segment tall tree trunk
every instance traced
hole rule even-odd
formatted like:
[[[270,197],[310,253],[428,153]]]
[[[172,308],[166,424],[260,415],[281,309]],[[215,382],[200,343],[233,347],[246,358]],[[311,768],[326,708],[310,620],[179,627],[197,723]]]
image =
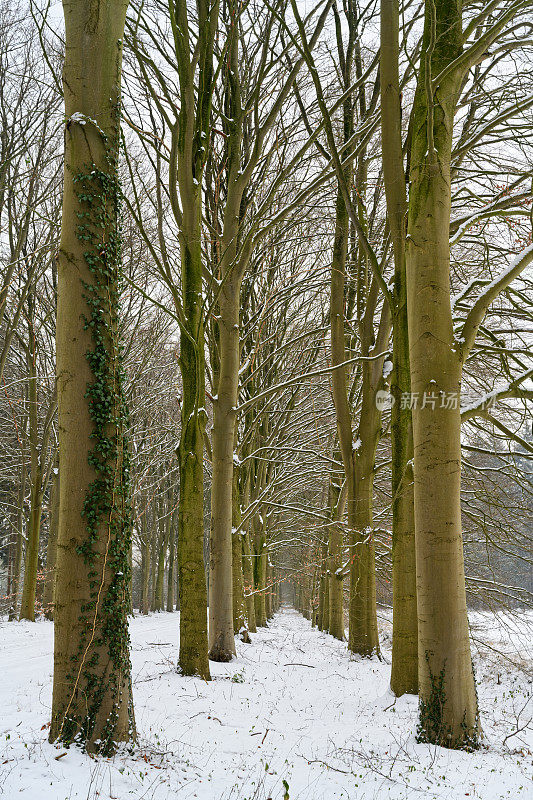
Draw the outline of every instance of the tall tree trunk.
[[[162,611],[164,608],[164,580],[165,564],[170,524],[170,513],[164,501],[166,491],[158,504],[159,512],[159,519],[158,524],[159,530],[159,534],[157,538],[157,561],[155,578],[154,599],[154,611]]]
[[[362,361],[361,409],[353,455],[354,463],[353,502],[348,502],[348,519],[351,538],[350,603],[348,647],[351,651],[367,656],[380,653],[377,623],[375,571],[375,549],[373,533],[373,482],[376,450],[381,431],[381,414],[376,405],[377,392],[383,387],[383,357],[377,357],[387,348],[390,331],[390,309],[388,300],[384,297],[377,336],[374,331],[379,294],[375,277],[370,282],[368,256],[361,237],[368,235],[365,200],[368,180],[368,161],[365,147],[359,152],[355,181],[355,205],[360,234],[356,238],[357,314]],[[357,76],[361,77],[363,71],[359,37],[355,44],[355,63]],[[366,114],[366,93],[363,85],[358,91],[358,103],[361,116]]]
[[[64,71],[65,117],[65,170],[58,284],[57,352],[60,464],[60,498],[55,615],[54,677],[50,739],[68,744],[76,740],[89,751],[112,754],[118,742],[132,740],[134,732],[128,626],[128,557],[131,534],[127,445],[125,439],[126,414],[121,383],[120,346],[118,339],[118,283],[120,268],[117,169],[119,137],[121,60],[127,0],[64,0],[66,39]]]
[[[203,459],[205,426],[207,419],[205,408],[205,375],[202,240],[202,180],[208,152],[206,145],[210,141],[211,105],[213,90],[213,48],[218,26],[218,2],[211,4],[203,0],[197,2],[198,41],[193,60],[190,41],[188,3],[184,0],[174,0],[168,4],[177,46],[175,51],[180,93],[180,112],[173,132],[169,168],[169,191],[175,220],[178,225],[181,268],[181,293],[172,285],[173,296],[180,323],[180,348],[179,365],[182,378],[181,435],[178,450],[180,493],[177,552],[180,614],[180,639],[179,670],[186,675],[196,675],[209,680],[207,616],[207,592],[204,561],[204,490]]]
[[[149,582],[150,610],[155,611],[156,578],[158,561],[158,543],[157,528],[156,515],[154,511],[151,516],[152,516],[150,532],[150,571]]]
[[[328,632],[333,636],[341,641],[345,640],[344,617],[343,574],[344,565],[343,560],[343,533],[341,523],[344,511],[346,492],[333,482],[333,475],[330,479],[329,496],[329,506],[332,520],[329,527],[328,554],[329,598],[329,617]]]
[[[328,567],[328,546],[327,542],[323,542],[320,547],[319,582],[318,592],[319,594],[318,600],[317,619],[316,621],[318,629],[322,631],[328,631],[329,625],[329,590]]]
[[[203,340],[203,326],[199,317],[201,305],[201,270],[199,261],[190,278],[194,287],[185,293],[185,303],[189,303],[188,315],[190,319],[196,320],[198,341],[202,345],[193,347],[187,336],[182,335],[180,361],[182,365],[183,389],[182,412],[182,431],[179,449],[180,483],[180,498],[178,518],[178,569],[180,616],[180,640],[179,669],[185,675],[197,675],[209,681],[207,613],[207,593],[204,558],[203,469],[203,441],[205,422],[205,411],[201,410],[199,398],[205,398]]]
[[[168,547],[169,556],[168,561],[167,590],[167,599],[166,608],[167,612],[174,612],[174,598],[175,568],[175,551],[176,547],[175,526],[175,513],[172,509],[171,514]]]
[[[53,619],[54,601],[56,574],[57,546],[57,541],[59,518],[59,469],[56,468],[52,482],[50,491],[49,508],[49,532],[46,555],[45,579],[44,584],[43,605],[45,615],[49,620]]]
[[[393,320],[393,370],[391,378],[391,393],[394,401],[391,413],[393,517],[392,528],[393,599],[393,625],[391,689],[397,696],[418,691],[418,646],[414,520],[412,425],[410,405],[401,400],[410,394],[409,349],[406,287],[405,238],[407,219],[407,198],[402,146],[401,105],[399,82],[399,0],[381,0],[381,47],[380,51],[382,159],[388,218],[393,242],[394,259]]]
[[[8,604],[8,609],[12,608],[11,607],[9,598],[12,596],[13,580],[13,571],[16,541],[11,536],[7,543],[6,550],[7,570],[6,593],[6,597]]]
[[[441,401],[452,392],[458,398],[461,386],[461,354],[453,335],[450,293],[450,258],[449,229],[451,202],[450,166],[454,116],[463,76],[459,60],[463,46],[460,0],[427,0],[422,55],[413,109],[407,251],[407,293],[412,393],[419,398],[413,414],[415,526],[418,608],[420,739],[448,747],[476,746],[478,727],[478,711],[470,648],[465,589],[460,500],[461,468],[460,408]],[[433,80],[442,75],[436,87]]]
[[[162,535],[158,547],[156,572],[155,577],[154,602],[154,611],[163,611],[164,570],[165,572],[166,544],[166,536]]]
[[[393,503],[392,558],[393,601],[393,620],[391,688],[397,697],[405,693],[418,694],[418,628],[417,609],[413,470],[412,464],[413,452],[411,419],[393,409],[393,419],[391,428],[392,442],[392,481]],[[399,395],[405,390],[398,382],[392,396]],[[396,362],[406,364],[401,354]]]
[[[21,468],[19,488],[17,501],[16,522],[16,536],[11,588],[12,599],[9,614],[9,621],[17,620],[17,606],[21,567],[22,563],[23,541],[24,513],[24,499],[26,487],[26,465],[23,453],[23,460]]]
[[[254,596],[256,624],[259,628],[266,626],[266,611],[265,598],[266,576],[266,565],[267,555],[266,538],[264,530],[264,522],[260,523],[254,516],[254,525],[256,529],[254,538],[255,542],[254,565],[254,581],[255,591]]]
[[[39,556],[40,523],[42,512],[42,494],[36,485],[32,485],[31,494],[25,560],[23,588],[20,608],[19,619],[35,621],[35,602],[37,586],[37,579]]]
[[[273,614],[272,607],[272,567],[269,559],[267,556],[266,563],[266,587],[265,608],[265,612],[267,621],[271,619]]]
[[[229,30],[228,69],[225,73],[225,109],[228,113],[229,121],[224,123],[227,136],[227,192],[222,230],[220,274],[222,283],[219,297],[218,344],[218,366],[213,407],[213,471],[211,497],[212,503],[212,519],[210,544],[209,655],[212,660],[224,662],[235,656],[232,564],[232,533],[233,456],[240,361],[240,337],[239,328],[240,294],[243,269],[236,261],[237,257],[241,201],[245,187],[240,172],[243,135],[243,116],[240,104],[239,63],[238,5],[233,0],[229,0],[226,8],[231,24]]]
[[[129,580],[127,592],[128,602],[128,607],[127,612],[128,616],[134,616],[133,593],[133,536],[130,536],[129,546],[127,555],[128,565],[128,572]],[[133,523],[134,513],[133,515],[133,509],[131,517]],[[133,524],[132,525],[132,531],[133,529]]]
[[[253,567],[249,533],[247,530],[243,538],[243,579],[246,608],[246,613],[249,633],[253,633],[257,632],[254,596],[254,571]]]
[[[343,538],[342,531],[338,523],[333,525],[330,530],[328,550],[329,556],[330,566],[328,578],[329,582],[329,613],[328,632],[337,639],[343,641],[345,637],[344,628],[343,587],[343,579],[341,558],[342,554],[342,542]]]
[[[240,351],[239,346],[239,284],[230,276],[222,288],[219,301],[220,315],[218,327],[219,335],[219,369],[216,398],[213,407],[213,478],[211,492],[211,502],[212,514],[210,548],[209,616],[209,656],[212,661],[229,662],[235,654],[235,645],[233,625],[232,538],[232,514],[233,454]]]
[[[372,479],[373,463],[373,455],[367,454],[366,459],[362,454],[356,461],[356,494],[352,512],[347,516],[350,529],[355,531],[351,538],[351,547],[349,639],[349,650],[368,657],[379,652],[379,644],[377,624],[374,544],[372,530],[373,483]]]
[[[178,171],[183,208],[183,217],[180,234],[182,289],[184,322],[181,329],[179,359],[183,388],[181,408],[181,435],[178,451],[180,482],[180,499],[178,519],[178,568],[180,612],[180,638],[179,669],[185,675],[196,675],[209,680],[207,613],[207,592],[204,561],[203,460],[205,426],[207,418],[205,410],[205,377],[204,326],[202,306],[201,198],[201,187],[193,181],[193,159],[190,153],[180,151],[178,158]],[[193,108],[183,102],[181,115],[193,114]]]
[[[23,588],[20,611],[20,619],[35,620],[35,606],[39,553],[39,549],[43,496],[43,477],[39,452],[38,407],[35,338],[33,325],[31,323],[27,358],[29,375],[28,394],[29,416],[30,474],[30,511],[28,525]],[[30,306],[33,302],[31,293],[28,299]],[[29,318],[33,320],[33,314],[30,308]]]
[[[340,188],[337,193],[336,208],[335,234],[331,272],[331,297],[330,310],[332,366],[343,364],[345,359],[344,290],[349,229],[348,215]],[[347,391],[347,367],[340,367],[332,372],[331,378],[336,417],[340,451],[344,467],[346,485],[348,516],[348,526],[352,537],[352,527],[355,523],[355,472],[352,445],[352,423]],[[336,582],[336,570],[330,577],[330,632],[339,639],[344,638],[344,625],[342,607],[342,581]],[[332,529],[329,536],[334,538],[332,555],[338,560],[340,546],[339,533]],[[346,180],[351,181],[351,171],[346,174]],[[349,555],[353,558],[353,547]]]
[[[329,576],[326,570],[323,576],[323,593],[324,597],[323,602],[323,607],[322,630],[329,633],[330,604],[330,585]],[[326,549],[326,565],[328,560],[327,553],[327,546]]]
[[[246,604],[244,594],[243,561],[243,531],[240,530],[241,520],[239,481],[239,469],[234,465],[233,476],[233,489],[232,500],[233,504],[232,523],[232,561],[233,589],[233,628],[236,634],[238,633],[243,641],[250,642],[246,620]]]
[[[351,545],[349,647],[351,651],[367,656],[380,653],[377,622],[375,568],[375,547],[373,537],[373,482],[376,450],[381,430],[381,412],[376,405],[376,393],[383,384],[382,372],[384,359],[371,358],[384,350],[390,332],[388,303],[384,301],[379,330],[374,348],[370,348],[371,334],[364,333],[361,337],[361,351],[372,359],[363,361],[362,372],[362,395],[357,444],[354,451],[355,467],[355,493],[354,502],[348,506],[348,521],[351,534]],[[371,318],[373,306],[371,289],[367,297],[368,318],[363,323],[363,328],[368,324],[369,331],[373,328]]]
[[[147,532],[146,530],[142,542],[142,576],[141,599],[141,613],[146,616],[150,611],[150,594],[149,590],[150,582],[150,566],[151,562],[150,555],[150,545],[147,539]]]
[[[359,426],[361,446],[359,451],[352,449],[352,430],[351,415],[347,397],[346,368],[336,369],[332,374],[333,395],[336,409],[339,444],[345,471],[347,498],[347,516],[350,533],[350,609],[349,650],[364,655],[371,655],[379,650],[375,593],[374,544],[368,531],[372,524],[372,498],[374,458],[379,425],[375,418],[375,387],[371,372],[376,369],[374,364],[365,362],[363,369],[363,393],[362,416]],[[332,365],[341,364],[345,361],[344,298],[344,288],[349,228],[348,215],[340,188],[337,197],[335,239],[332,262],[331,285],[331,317]],[[337,604],[337,621],[341,622]]]
[[[303,614],[306,619],[312,620],[312,604],[313,582],[311,574],[309,571],[309,564],[308,562],[303,577],[303,594],[302,598]]]

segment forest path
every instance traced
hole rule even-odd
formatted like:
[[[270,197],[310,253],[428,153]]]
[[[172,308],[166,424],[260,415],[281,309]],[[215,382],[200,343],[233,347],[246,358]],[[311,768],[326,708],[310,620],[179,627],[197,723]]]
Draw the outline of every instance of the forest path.
[[[287,784],[289,800],[355,800],[420,798],[451,800],[466,797],[488,800],[528,798],[530,763],[500,746],[513,721],[514,707],[520,708],[531,689],[520,675],[502,670],[498,685],[493,665],[478,664],[479,689],[487,743],[496,748],[467,755],[415,743],[417,699],[409,695],[394,702],[389,690],[389,632],[382,631],[385,661],[351,659],[344,644],[319,631],[293,609],[284,606],[267,627],[259,630],[249,646],[237,641],[238,658],[228,664],[211,664],[212,682],[180,676],[175,667],[178,654],[179,615],[164,613],[130,619],[135,710],[140,743],[133,754],[121,753],[112,760],[91,760],[75,749],[57,749],[46,742],[51,696],[53,629],[51,622],[0,624],[0,798],[32,800],[244,800],[286,800]]]

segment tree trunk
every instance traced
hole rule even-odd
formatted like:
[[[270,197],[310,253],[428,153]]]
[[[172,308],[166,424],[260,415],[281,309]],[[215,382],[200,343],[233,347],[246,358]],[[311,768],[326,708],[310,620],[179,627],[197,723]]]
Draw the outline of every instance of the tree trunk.
[[[394,402],[391,413],[393,518],[392,527],[393,599],[393,633],[391,679],[391,689],[397,696],[418,691],[418,648],[413,480],[412,473],[412,425],[410,405],[401,400],[410,394],[409,351],[405,263],[405,234],[407,218],[407,199],[402,147],[401,108],[399,81],[399,11],[398,0],[381,0],[381,47],[380,51],[382,159],[388,218],[392,237],[395,267],[393,297],[393,370],[391,378],[391,392]]]
[[[414,506],[412,428],[410,417],[407,419],[393,410],[392,437],[392,480],[393,502],[392,559],[393,599],[393,629],[392,646],[391,689],[397,697],[405,693],[418,694],[418,633],[416,579],[416,565],[414,519]],[[401,394],[404,389],[400,388],[392,396]],[[404,360],[400,357],[397,362]]]
[[[21,567],[22,562],[23,542],[24,512],[24,498],[26,486],[26,465],[23,459],[21,471],[16,514],[16,537],[11,588],[12,597],[9,615],[9,621],[17,620],[17,606]]]
[[[42,512],[42,495],[37,486],[32,485],[26,549],[23,587],[19,618],[34,621],[35,617],[35,604],[39,555],[40,524]]]
[[[377,623],[375,571],[375,548],[373,538],[373,481],[376,449],[381,431],[381,414],[376,405],[376,394],[382,382],[382,359],[364,361],[362,368],[362,396],[357,445],[354,451],[355,466],[354,481],[354,502],[348,504],[348,522],[351,533],[351,547],[349,641],[348,646],[351,651],[366,656],[380,653]],[[388,339],[388,307],[386,301],[382,312],[376,350],[382,352],[382,341]],[[370,356],[374,355],[364,334],[361,345],[364,354]],[[373,307],[369,291],[368,308]]]
[[[319,592],[317,615],[317,626],[320,631],[328,631],[329,625],[329,590],[328,567],[328,547],[327,543],[322,543],[320,547],[319,582],[318,592]]]
[[[183,338],[181,358],[186,363],[191,363],[192,373],[184,369],[184,389],[182,407],[182,436],[180,444],[180,497],[178,521],[178,569],[180,616],[180,641],[179,668],[183,675],[198,675],[206,680],[210,679],[208,655],[207,612],[207,592],[204,562],[203,475],[203,430],[196,405],[196,357],[203,362],[203,355],[191,353],[188,345]]]
[[[134,616],[133,595],[133,536],[130,536],[129,546],[127,555],[128,563],[128,574],[129,580],[127,592],[128,602],[128,607],[127,612],[128,616]],[[133,507],[131,516],[132,522],[132,531],[133,529],[133,520],[134,518]]]
[[[225,157],[225,177],[227,184],[220,244],[220,266],[221,287],[218,300],[219,312],[217,329],[218,337],[218,368],[215,383],[215,399],[213,405],[213,462],[210,576],[210,659],[218,661],[229,661],[235,653],[233,622],[241,613],[233,611],[232,584],[235,589],[242,577],[231,575],[232,557],[231,515],[233,475],[233,453],[238,395],[240,356],[240,296],[242,279],[250,258],[250,246],[238,253],[244,200],[248,186],[241,170],[243,162],[257,157],[245,142],[244,125],[246,115],[241,102],[239,51],[240,30],[238,24],[239,4],[231,0],[223,6],[228,26],[228,45],[226,65],[223,73],[226,117],[223,123],[227,153]],[[234,543],[233,565],[241,571],[236,555],[238,549]]]
[[[49,620],[53,620],[54,601],[56,574],[57,546],[57,539],[59,519],[59,471],[56,467],[50,491],[49,510],[49,532],[46,555],[45,580],[44,584],[43,605],[45,615]]]
[[[30,511],[28,525],[23,588],[20,611],[20,619],[35,620],[35,606],[39,553],[39,548],[43,495],[43,478],[39,452],[38,407],[35,341],[32,323],[30,329],[28,353],[28,367],[29,375],[28,394],[29,418],[30,472]],[[32,320],[32,313],[28,315]],[[32,303],[30,295],[29,302]]]
[[[336,409],[339,444],[346,476],[347,507],[348,527],[350,531],[350,618],[348,646],[351,651],[364,655],[371,655],[379,650],[375,596],[374,545],[370,531],[372,524],[372,500],[374,457],[380,426],[375,405],[376,369],[374,362],[364,362],[362,410],[359,425],[360,450],[352,449],[352,425],[346,385],[346,368],[341,368],[332,373],[333,395]],[[331,295],[332,365],[345,362],[344,327],[344,288],[348,239],[348,215],[340,188],[337,197],[336,225],[331,280]],[[367,329],[372,327],[372,313],[376,303],[367,299],[368,305],[362,327]],[[337,592],[335,604],[337,616],[337,633],[344,633],[338,600],[340,587],[333,587]],[[360,348],[370,356],[370,335],[366,334]]]
[[[249,533],[247,530],[243,538],[243,576],[244,590],[246,605],[246,613],[249,633],[253,633],[257,632],[254,596],[254,571],[252,563],[252,559]]]
[[[366,656],[370,656],[379,652],[376,605],[375,564],[374,546],[372,528],[373,483],[372,478],[373,462],[361,455],[356,461],[355,479],[356,483],[355,501],[352,505],[353,512],[348,515],[349,528],[354,531],[351,537],[351,549],[349,639],[349,649],[353,652]]]
[[[172,509],[171,515],[168,548],[169,553],[168,564],[167,587],[167,601],[166,608],[167,612],[174,612],[174,587],[175,577],[174,573],[176,540],[175,533],[175,513]]]
[[[131,518],[127,480],[128,462],[125,434],[126,416],[121,383],[120,346],[118,339],[118,284],[120,265],[117,171],[119,135],[121,58],[127,0],[64,0],[66,51],[64,69],[65,117],[65,172],[58,283],[57,356],[60,462],[60,495],[55,616],[54,678],[50,740],[69,744],[76,740],[89,751],[110,755],[118,742],[132,740],[134,733],[128,626],[128,556],[131,534]]]
[[[164,599],[163,595],[164,589],[164,580],[165,564],[168,540],[170,519],[168,509],[165,505],[163,498],[159,506],[159,535],[157,539],[157,562],[155,578],[154,599],[154,611],[162,611],[164,608]]]
[[[150,524],[150,565],[149,584],[150,610],[155,611],[156,574],[157,573],[158,555],[158,546],[156,514],[152,512],[151,516],[152,518]]]
[[[163,605],[164,573],[165,568],[166,546],[166,538],[163,534],[159,542],[157,557],[157,563],[155,573],[154,604],[154,611],[163,611]]]
[[[175,52],[179,83],[180,109],[177,123],[173,130],[169,167],[169,191],[175,220],[178,225],[181,269],[181,293],[171,284],[177,314],[180,320],[180,350],[179,363],[182,380],[181,435],[178,450],[180,493],[177,554],[180,616],[180,639],[179,670],[186,675],[196,675],[209,680],[207,618],[207,592],[204,561],[204,490],[203,459],[205,426],[207,419],[205,408],[205,353],[202,246],[202,181],[208,150],[213,88],[213,49],[218,23],[218,1],[213,4],[198,0],[196,6],[199,35],[194,58],[190,44],[188,5],[184,0],[176,0],[171,6],[175,39]],[[200,77],[194,80],[197,69]]]
[[[261,527],[257,530],[255,535],[254,574],[254,581],[255,591],[254,596],[256,624],[259,628],[266,626],[266,611],[265,598],[266,576],[266,563],[267,557],[266,538],[264,532],[264,523],[261,523]],[[257,527],[257,523],[254,517],[254,522]]]
[[[233,504],[232,523],[232,552],[233,598],[233,628],[236,634],[238,633],[246,644],[250,642],[246,621],[246,606],[244,594],[243,561],[243,533],[240,529],[241,521],[239,482],[239,469],[234,466],[233,475],[233,489],[232,500]]]
[[[329,528],[328,555],[329,605],[329,615],[328,632],[333,636],[341,641],[345,640],[344,620],[343,573],[343,534],[340,521],[343,515],[345,504],[338,486],[336,486],[330,478],[330,496],[329,505],[331,512],[332,521]]]
[[[413,411],[414,485],[418,613],[420,717],[419,738],[448,747],[471,747],[476,745],[478,733],[478,711],[470,649],[465,589],[460,500],[461,472],[460,404],[441,402],[446,396],[459,396],[461,381],[460,347],[454,342],[450,296],[450,261],[449,228],[451,202],[450,165],[454,115],[462,81],[462,69],[450,67],[435,89],[431,81],[459,58],[463,46],[461,11],[458,0],[427,0],[422,56],[413,110],[407,252],[407,289],[411,383],[412,390],[418,401]]]
[[[265,608],[265,612],[267,621],[271,619],[273,614],[272,607],[272,567],[269,559],[267,556],[266,563],[266,587]]]
[[[150,594],[149,590],[150,584],[151,560],[150,545],[147,539],[147,532],[146,529],[142,543],[142,576],[141,599],[141,613],[146,616],[150,611]]]
[[[180,236],[184,325],[181,330],[179,359],[183,390],[181,408],[181,436],[178,451],[180,482],[180,498],[178,520],[178,545],[177,549],[180,615],[180,641],[179,668],[183,675],[197,675],[209,681],[207,614],[207,592],[204,561],[203,462],[205,423],[207,419],[205,408],[205,375],[204,330],[202,302],[201,201],[201,188],[191,181],[190,153],[179,154],[178,173],[182,175],[180,190],[182,195],[183,215]],[[182,115],[193,110],[182,103]]]
[[[233,454],[239,366],[239,290],[231,276],[222,287],[219,301],[220,315],[218,324],[220,357],[216,399],[213,405],[213,478],[211,492],[211,503],[212,513],[210,547],[209,620],[209,659],[225,663],[235,656],[235,645],[233,625],[232,540],[232,516]]]

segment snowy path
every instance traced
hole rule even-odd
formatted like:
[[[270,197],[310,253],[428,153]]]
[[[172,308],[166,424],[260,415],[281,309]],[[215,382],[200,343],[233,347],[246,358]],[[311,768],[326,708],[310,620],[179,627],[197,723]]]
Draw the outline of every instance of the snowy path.
[[[416,697],[403,697],[394,704],[388,688],[390,665],[379,661],[350,660],[345,645],[311,628],[310,623],[291,609],[285,609],[247,645],[238,643],[238,658],[230,664],[212,664],[212,682],[183,678],[176,673],[178,614],[160,614],[131,620],[134,689],[139,745],[134,755],[119,755],[113,761],[89,759],[73,748],[58,760],[64,751],[45,742],[50,710],[53,626],[48,622],[0,624],[0,797],[34,800],[164,800],[171,798],[213,800],[316,800],[384,798],[418,798],[454,800],[465,797],[487,800],[532,798],[531,752],[533,743],[530,730],[508,740],[508,748],[501,743],[514,726],[515,715],[533,695],[524,675],[515,673],[511,665],[482,662],[477,666],[487,748],[475,754],[457,753],[415,743],[413,734],[416,724]],[[520,718],[519,728],[531,715],[531,701]]]

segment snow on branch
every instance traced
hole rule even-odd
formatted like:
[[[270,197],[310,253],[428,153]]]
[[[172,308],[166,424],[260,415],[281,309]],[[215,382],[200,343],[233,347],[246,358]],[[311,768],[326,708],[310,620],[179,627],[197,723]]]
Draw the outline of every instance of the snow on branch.
[[[450,237],[450,246],[457,244],[471,227],[482,220],[495,216],[499,216],[504,213],[509,213],[511,208],[518,206],[530,197],[529,192],[520,192],[520,193],[502,198],[498,197],[497,199],[481,208],[465,216],[455,220],[450,223],[450,233],[454,234]]]
[[[497,296],[508,287],[511,282],[522,273],[533,260],[533,242],[512,260],[508,268],[484,288],[471,309],[465,321],[459,341],[461,345],[464,362],[473,345],[478,329],[482,322],[488,308]]]
[[[486,415],[489,409],[491,409],[497,400],[508,398],[529,398],[533,396],[533,392],[522,387],[523,382],[529,379],[533,376],[533,369],[529,369],[520,374],[513,379],[507,382],[504,386],[497,388],[477,399],[475,403],[461,407],[461,420],[465,421],[473,417]]]

